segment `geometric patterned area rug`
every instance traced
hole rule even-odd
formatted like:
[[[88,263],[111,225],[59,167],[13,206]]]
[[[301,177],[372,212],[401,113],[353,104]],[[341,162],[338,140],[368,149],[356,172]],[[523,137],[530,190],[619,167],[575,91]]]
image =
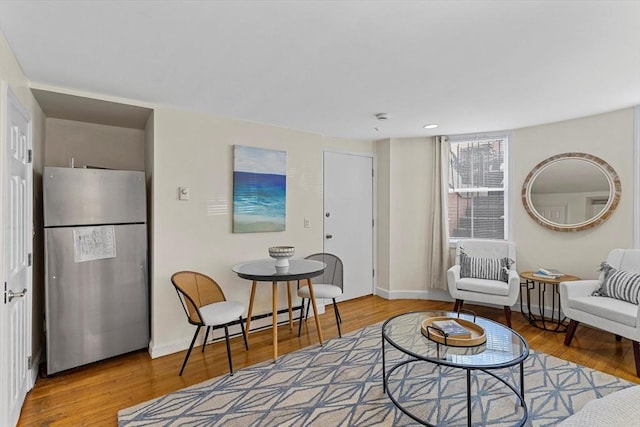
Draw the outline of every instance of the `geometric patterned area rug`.
[[[280,356],[276,363],[269,361],[236,371],[233,376],[224,375],[118,412],[118,426],[179,426],[183,425],[244,427],[249,426],[412,426],[420,425],[397,408],[382,390],[381,322],[339,338],[329,339],[322,347],[317,345]],[[586,402],[634,385],[619,378],[541,353],[531,351],[525,362],[525,399],[528,409],[527,426],[552,426],[580,409]],[[467,426],[466,393],[466,375],[464,370],[436,366],[425,362],[407,363],[390,377],[389,390],[394,396],[404,395],[402,404],[431,424],[453,426]],[[512,426],[522,418],[523,411],[513,392],[492,377],[480,371],[472,371],[472,425]],[[495,372],[519,388],[519,369],[506,368]],[[387,345],[387,365],[406,357]]]

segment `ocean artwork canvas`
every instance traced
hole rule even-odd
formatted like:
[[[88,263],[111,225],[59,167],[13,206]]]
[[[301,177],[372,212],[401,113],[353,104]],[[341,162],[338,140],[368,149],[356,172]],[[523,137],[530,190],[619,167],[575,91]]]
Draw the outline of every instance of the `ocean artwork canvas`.
[[[233,232],[236,233],[285,231],[286,225],[286,152],[284,151],[234,145],[233,204]]]

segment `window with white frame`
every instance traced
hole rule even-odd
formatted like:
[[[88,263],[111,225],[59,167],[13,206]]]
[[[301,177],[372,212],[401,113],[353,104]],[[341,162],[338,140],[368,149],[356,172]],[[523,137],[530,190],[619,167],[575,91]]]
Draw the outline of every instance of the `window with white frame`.
[[[449,232],[451,240],[467,238],[506,239],[508,227],[507,208],[507,188],[508,166],[507,157],[508,135],[496,136],[450,137],[450,161],[448,175],[449,187],[448,204]]]

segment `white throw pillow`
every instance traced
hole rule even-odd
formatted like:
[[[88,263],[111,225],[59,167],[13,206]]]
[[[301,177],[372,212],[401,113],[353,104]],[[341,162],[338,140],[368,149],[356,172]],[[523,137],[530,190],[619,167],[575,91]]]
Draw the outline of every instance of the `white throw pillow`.
[[[603,282],[598,290],[593,293],[594,296],[605,296],[628,302],[636,305],[640,304],[640,274],[628,272],[622,270],[618,270],[604,262],[601,266],[604,276]]]

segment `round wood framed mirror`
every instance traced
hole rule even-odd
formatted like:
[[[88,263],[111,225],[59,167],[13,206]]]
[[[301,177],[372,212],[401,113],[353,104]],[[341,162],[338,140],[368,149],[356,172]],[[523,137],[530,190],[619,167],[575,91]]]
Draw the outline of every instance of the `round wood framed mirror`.
[[[538,224],[556,231],[577,231],[595,227],[609,218],[618,205],[621,194],[621,182],[615,170],[605,161],[595,156],[583,153],[563,153],[551,157],[537,164],[526,178],[522,188],[522,201],[526,211]]]

